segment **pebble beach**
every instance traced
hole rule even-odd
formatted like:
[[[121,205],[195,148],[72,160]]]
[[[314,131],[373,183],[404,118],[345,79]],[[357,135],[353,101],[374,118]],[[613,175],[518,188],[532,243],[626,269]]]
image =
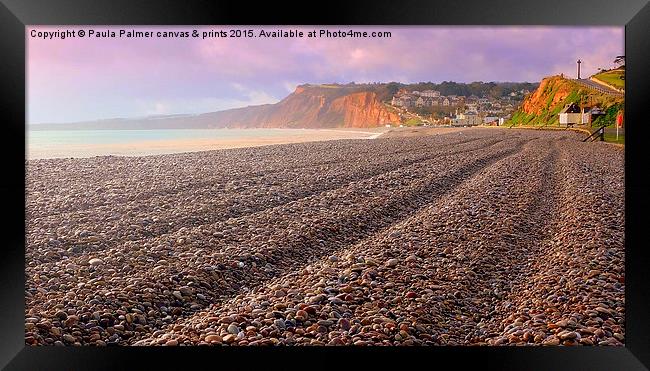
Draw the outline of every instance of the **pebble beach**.
[[[566,131],[473,128],[432,135],[407,135],[405,131],[385,134],[376,139],[350,139],[147,156],[40,159],[26,161],[26,277],[25,345],[220,346],[289,345],[589,345],[623,346],[625,342],[624,191],[624,148],[602,143],[582,143],[582,134]]]

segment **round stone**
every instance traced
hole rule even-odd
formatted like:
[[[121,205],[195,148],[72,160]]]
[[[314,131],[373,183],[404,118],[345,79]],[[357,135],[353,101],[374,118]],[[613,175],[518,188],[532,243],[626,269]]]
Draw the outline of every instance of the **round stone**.
[[[102,259],[97,258],[93,258],[88,261],[88,263],[92,266],[98,266],[103,264],[104,263]]]
[[[236,335],[240,332],[240,328],[236,325],[232,323],[227,327],[227,332],[231,334]]]
[[[388,260],[385,265],[390,268],[397,266],[399,262],[398,259],[393,259],[395,258]]]

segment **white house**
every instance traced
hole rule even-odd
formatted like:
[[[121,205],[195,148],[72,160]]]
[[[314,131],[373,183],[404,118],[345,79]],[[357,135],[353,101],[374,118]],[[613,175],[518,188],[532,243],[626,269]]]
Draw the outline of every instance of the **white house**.
[[[440,97],[440,92],[438,91],[430,90],[426,90],[420,93],[420,95],[424,97],[434,98],[439,97]]]
[[[473,126],[482,124],[480,117],[473,113],[469,113],[464,113],[456,114],[456,117],[451,120],[451,126]]]
[[[468,113],[469,112],[472,112],[477,113],[478,111],[478,104],[476,103],[469,103],[466,105]]]
[[[401,98],[402,104],[402,106],[406,108],[411,107],[415,104],[414,99],[412,96],[405,96]]]
[[[580,124],[587,121],[583,121],[582,115],[580,112],[580,108],[575,104],[573,103],[566,106],[560,111],[559,116],[559,123],[562,125],[569,125]]]
[[[499,117],[493,116],[488,116],[483,119],[483,123],[485,124],[498,125],[499,119]]]

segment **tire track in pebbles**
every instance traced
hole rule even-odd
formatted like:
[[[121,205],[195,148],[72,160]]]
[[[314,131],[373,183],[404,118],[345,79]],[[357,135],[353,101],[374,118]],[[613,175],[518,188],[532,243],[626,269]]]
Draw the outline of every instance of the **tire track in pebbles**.
[[[156,316],[156,310],[146,308],[165,308],[162,312],[163,316],[167,314],[167,320],[171,319],[170,313],[176,316],[187,310],[194,311],[200,308],[197,292],[205,297],[219,291],[234,294],[244,285],[269,279],[287,269],[296,267],[296,260],[303,261],[306,257],[315,253],[323,254],[342,242],[337,240],[326,241],[331,247],[319,247],[322,237],[332,236],[332,232],[349,233],[353,237],[345,236],[344,243],[351,243],[358,239],[379,229],[372,219],[383,215],[369,208],[362,212],[352,213],[350,218],[344,220],[351,226],[338,224],[316,228],[309,238],[304,237],[309,231],[282,230],[287,239],[280,244],[298,244],[292,248],[283,248],[275,240],[271,252],[280,261],[264,260],[267,253],[267,241],[256,241],[262,253],[243,253],[244,258],[236,264],[245,263],[246,268],[235,266],[232,258],[206,256],[209,248],[193,246],[177,240],[176,246],[159,246],[151,249],[149,253],[141,254],[138,259],[154,262],[158,259],[160,264],[154,268],[152,276],[160,275],[157,269],[167,270],[165,276],[169,277],[169,282],[147,282],[147,277],[130,279],[135,262],[129,263],[121,257],[112,260],[110,265],[123,268],[119,276],[125,277],[128,284],[123,291],[118,288],[125,285],[113,279],[102,280],[103,269],[91,268],[90,277],[86,274],[79,277],[80,284],[93,289],[98,295],[88,296],[83,302],[108,309],[126,312],[131,307],[140,307],[134,316],[137,320],[127,320],[128,326],[136,333],[143,331],[148,332],[146,328],[151,326],[158,327],[166,322]],[[437,189],[449,189],[466,177],[495,160],[491,155],[505,156],[515,150],[507,147],[499,151],[493,150],[478,160],[467,160],[465,166],[458,171],[452,172],[447,169],[443,182],[432,176],[419,181],[415,187],[411,187],[405,196],[396,195],[383,211],[389,214],[409,212],[409,208],[418,207],[424,202],[428,202]],[[366,189],[357,187],[341,194],[333,192],[342,200],[341,204],[352,209],[356,207],[345,200],[356,194],[366,193]],[[256,260],[262,264],[270,262],[276,265],[264,273],[255,267],[249,268]],[[161,249],[175,258],[174,262],[166,263],[160,259],[164,256],[157,249]],[[213,270],[214,265],[208,267],[203,260],[221,261],[225,263]],[[274,217],[292,215],[292,207],[285,205],[280,214]],[[356,230],[364,225],[357,220],[365,213],[369,214],[364,221],[370,223],[365,229]],[[168,287],[185,287],[184,292],[174,292],[171,296]],[[119,320],[112,315],[104,319],[112,324]],[[402,186],[396,179],[383,185]],[[210,283],[227,283],[217,290]],[[378,200],[371,207],[386,205],[384,201]],[[297,219],[295,223],[299,225],[307,225],[303,219]],[[83,340],[96,339],[96,332]],[[166,264],[174,264],[175,269],[170,270]],[[151,286],[143,290],[137,288],[142,285]],[[83,322],[95,321],[86,316]],[[247,246],[241,252],[254,250]],[[382,226],[392,222],[396,219],[392,218]],[[304,251],[308,245],[314,250]],[[276,227],[283,228],[282,221],[278,220],[281,224]],[[149,322],[145,317],[145,313],[150,316]],[[195,301],[187,302],[190,296]],[[332,214],[328,210],[323,215]],[[407,177],[407,183],[413,179]],[[82,273],[83,268],[76,273]],[[130,333],[129,337],[137,334]],[[403,176],[407,174],[398,173]]]
[[[534,333],[533,342],[548,345],[623,345],[625,336],[624,319],[624,197],[622,192],[615,192],[623,189],[623,154],[591,144],[570,145],[566,142],[561,145],[560,163],[564,173],[558,185],[560,196],[560,213],[556,222],[555,232],[547,242],[544,254],[530,266],[532,273],[527,283],[521,285],[518,296],[512,299],[514,313],[502,322],[508,332]],[[495,341],[500,341],[509,334],[502,334]]]
[[[170,326],[169,331],[159,330],[154,333],[155,343],[164,343],[170,339],[170,336],[186,331],[193,332],[189,329],[196,325],[193,320],[207,316],[213,321],[221,322],[224,331],[226,325],[231,321],[243,318],[240,313],[233,313],[229,316],[221,318],[215,318],[226,314],[229,308],[234,310],[235,306],[231,306],[232,302],[237,302],[236,307],[240,308],[244,307],[248,308],[251,306],[240,302],[242,297],[255,297],[261,292],[271,293],[260,297],[262,308],[267,308],[267,313],[273,312],[275,317],[277,311],[284,309],[282,302],[274,306],[274,301],[283,299],[285,298],[276,299],[277,295],[272,294],[276,291],[286,293],[290,296],[299,296],[306,295],[305,302],[318,298],[321,294],[315,293],[308,289],[306,293],[304,288],[322,287],[316,282],[312,281],[297,289],[292,289],[288,287],[284,289],[280,288],[277,282],[288,281],[293,282],[292,278],[298,275],[298,277],[305,275],[312,275],[314,270],[312,266],[308,266],[298,274],[295,272],[300,272],[301,267],[294,267],[287,269],[284,276],[274,278],[263,285],[253,288],[249,294],[240,294],[234,299],[223,304],[214,304],[210,310],[214,310],[217,313],[209,312],[202,312],[193,316],[189,319],[179,319],[176,324]],[[504,157],[512,156],[522,148],[516,148],[515,150],[507,152],[495,158],[491,158],[488,162],[466,173],[467,175],[444,190],[435,197],[427,200],[422,206],[425,207],[439,197],[443,197],[446,193],[451,192],[461,184],[467,184],[474,174],[478,172],[484,171],[486,166],[497,161]],[[370,241],[376,240],[378,235],[386,235],[394,223],[391,223],[388,227],[377,231],[364,239],[351,244],[347,247],[339,247],[338,249],[327,251],[328,254],[336,251],[337,255],[344,254],[350,249],[365,250],[364,245]],[[422,217],[422,212],[417,209],[413,213],[403,216],[402,220],[420,220]],[[153,340],[144,338],[140,340],[138,344],[148,344]],[[256,312],[265,311],[257,305],[258,309],[255,309]],[[349,277],[350,271],[343,275]],[[398,218],[395,222],[401,223]],[[193,334],[196,342],[196,333]],[[240,324],[244,329],[244,323]],[[321,261],[317,259],[316,264]],[[320,257],[326,254],[319,254]],[[338,294],[339,290],[334,293]],[[256,304],[260,304],[259,300]],[[325,322],[329,321],[324,319]]]

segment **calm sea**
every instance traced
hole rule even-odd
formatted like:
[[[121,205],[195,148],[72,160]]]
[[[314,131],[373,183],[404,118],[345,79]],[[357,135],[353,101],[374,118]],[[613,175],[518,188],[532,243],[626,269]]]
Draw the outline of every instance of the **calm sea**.
[[[330,139],[362,138],[374,133],[355,131],[300,129],[183,129],[169,130],[28,130],[27,135],[27,155],[28,159],[74,157],[86,157],[102,155],[141,155],[185,152],[255,145]]]

